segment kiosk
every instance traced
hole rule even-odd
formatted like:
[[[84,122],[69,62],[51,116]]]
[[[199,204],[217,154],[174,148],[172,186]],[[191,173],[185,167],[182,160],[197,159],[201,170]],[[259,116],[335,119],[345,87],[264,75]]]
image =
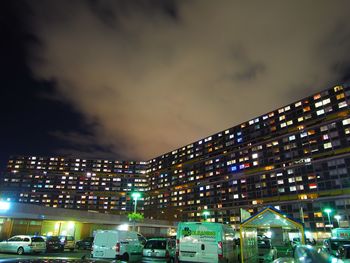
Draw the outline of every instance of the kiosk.
[[[299,234],[301,244],[305,244],[305,236],[303,224],[281,212],[281,211],[269,206],[244,221],[240,226],[240,235],[241,243],[240,241],[241,250],[240,257],[242,263],[248,262],[250,263],[259,262],[259,258],[258,239],[262,239],[266,240],[272,244],[274,250],[278,249],[276,253],[270,257],[286,256],[292,249],[289,238],[289,233],[291,232]],[[260,256],[260,262],[261,260],[261,254]]]

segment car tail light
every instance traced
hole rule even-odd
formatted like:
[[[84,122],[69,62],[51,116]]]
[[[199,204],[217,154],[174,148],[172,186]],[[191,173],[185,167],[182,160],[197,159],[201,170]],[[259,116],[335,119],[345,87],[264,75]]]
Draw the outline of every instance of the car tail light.
[[[118,243],[120,242],[116,243],[116,252],[119,253],[120,253],[120,243]]]
[[[30,247],[32,247],[34,245],[31,243],[27,245]]]
[[[165,257],[168,258],[170,257],[170,254],[168,250],[166,250]]]
[[[218,244],[218,257],[219,259],[223,258],[223,246],[221,241],[219,241]]]
[[[176,255],[178,258],[179,254],[179,239],[177,239],[176,242]]]

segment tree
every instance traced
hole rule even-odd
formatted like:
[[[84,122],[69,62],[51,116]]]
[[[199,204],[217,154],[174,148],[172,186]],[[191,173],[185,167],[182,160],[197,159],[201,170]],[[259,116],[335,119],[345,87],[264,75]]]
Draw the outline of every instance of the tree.
[[[144,219],[144,215],[140,213],[139,213],[135,212],[137,213],[129,213],[128,216],[129,220],[132,221],[142,221]]]

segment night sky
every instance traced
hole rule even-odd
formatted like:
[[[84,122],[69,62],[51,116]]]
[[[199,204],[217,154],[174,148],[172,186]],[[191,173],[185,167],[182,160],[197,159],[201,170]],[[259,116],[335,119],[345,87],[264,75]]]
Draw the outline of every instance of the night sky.
[[[349,80],[350,74],[350,26],[349,19],[350,1],[124,1],[39,1],[13,1],[1,1],[0,12],[0,53],[1,112],[0,117],[0,171],[10,155],[68,155],[89,158],[101,158],[135,160],[146,160],[255,117],[318,91]]]

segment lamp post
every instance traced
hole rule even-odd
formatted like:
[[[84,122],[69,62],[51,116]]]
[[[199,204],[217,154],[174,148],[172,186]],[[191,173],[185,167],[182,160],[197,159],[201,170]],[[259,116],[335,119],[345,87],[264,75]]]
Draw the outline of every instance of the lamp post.
[[[134,192],[133,194],[132,192],[132,197],[135,202],[134,205],[134,213],[136,213],[137,207],[137,201],[141,196],[142,195],[138,192]]]
[[[211,214],[210,213],[209,211],[203,211],[202,215],[205,217],[205,221],[207,221],[207,217]]]
[[[337,221],[338,227],[340,227],[340,222],[341,216],[339,215],[335,215],[334,217]]]
[[[135,201],[134,206],[134,214],[136,214],[137,208],[137,201],[141,196],[142,195],[138,192],[133,192],[131,195],[134,201]],[[136,220],[134,217],[133,224],[133,231],[135,231],[136,224]]]
[[[332,211],[332,209],[328,208],[324,209],[324,212],[327,213],[329,223],[330,229],[331,227],[331,223],[330,214]]]

